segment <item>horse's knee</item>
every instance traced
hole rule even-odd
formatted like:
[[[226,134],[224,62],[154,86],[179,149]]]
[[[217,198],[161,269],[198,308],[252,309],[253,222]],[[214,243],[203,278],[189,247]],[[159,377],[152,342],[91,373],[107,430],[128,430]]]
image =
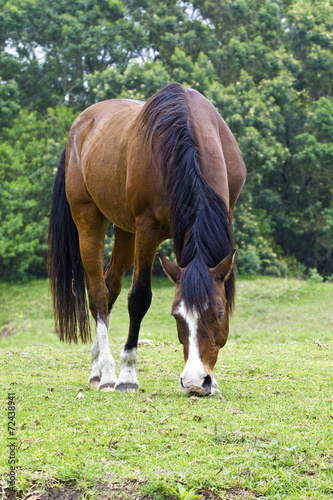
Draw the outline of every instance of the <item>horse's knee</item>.
[[[146,285],[140,285],[136,284],[131,290],[128,297],[128,307],[129,313],[131,318],[142,319],[148,310],[150,306],[152,298],[152,294],[150,286]]]

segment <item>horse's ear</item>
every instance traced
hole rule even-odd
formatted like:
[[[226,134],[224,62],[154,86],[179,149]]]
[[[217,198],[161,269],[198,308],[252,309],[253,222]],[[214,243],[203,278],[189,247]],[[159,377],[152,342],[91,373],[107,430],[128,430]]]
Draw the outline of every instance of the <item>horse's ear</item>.
[[[211,271],[214,277],[219,280],[224,281],[229,277],[234,262],[236,250],[235,248],[229,255],[218,264],[215,268],[211,269]]]
[[[170,260],[160,253],[156,253],[159,258],[162,265],[163,269],[168,276],[174,283],[178,283],[180,280],[182,272],[182,269],[176,264],[170,261]]]

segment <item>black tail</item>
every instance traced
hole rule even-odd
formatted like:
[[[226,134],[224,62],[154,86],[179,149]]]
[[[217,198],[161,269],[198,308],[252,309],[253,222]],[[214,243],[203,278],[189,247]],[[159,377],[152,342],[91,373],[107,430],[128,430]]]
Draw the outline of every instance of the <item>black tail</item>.
[[[55,179],[53,191],[49,225],[48,244],[48,272],[53,300],[53,304],[56,332],[61,340],[77,342],[79,337],[84,343],[91,339],[88,308],[86,294],[86,277],[81,258],[79,247],[79,239],[78,232],[72,217],[65,191],[65,149],[62,154]]]

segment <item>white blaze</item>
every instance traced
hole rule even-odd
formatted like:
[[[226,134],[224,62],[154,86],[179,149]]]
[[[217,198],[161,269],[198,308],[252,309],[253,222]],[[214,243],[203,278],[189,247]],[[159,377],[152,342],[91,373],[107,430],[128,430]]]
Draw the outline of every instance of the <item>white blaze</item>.
[[[206,375],[203,364],[200,358],[200,356],[197,336],[198,316],[196,310],[190,310],[185,307],[184,301],[181,301],[177,313],[181,315],[186,322],[188,327],[189,336],[188,345],[188,358],[184,370],[181,375],[180,375],[186,388],[191,385],[195,386],[196,381],[201,384],[203,379]]]

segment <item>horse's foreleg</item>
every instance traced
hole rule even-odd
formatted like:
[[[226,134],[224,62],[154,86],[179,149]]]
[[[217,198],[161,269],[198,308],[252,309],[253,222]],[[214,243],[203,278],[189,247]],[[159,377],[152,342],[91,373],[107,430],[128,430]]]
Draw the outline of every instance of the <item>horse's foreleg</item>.
[[[151,294],[150,276],[148,271],[147,276],[140,280],[134,281],[128,298],[128,308],[130,319],[129,333],[125,345],[120,354],[120,371],[118,381],[115,389],[120,392],[129,392],[137,390],[139,386],[139,384],[136,373],[138,336],[142,319],[148,310],[151,302],[152,292]]]
[[[128,337],[120,356],[120,374],[116,386],[116,390],[120,392],[128,392],[138,390],[139,384],[136,373],[138,337],[142,319],[148,310],[150,305],[152,296],[151,287],[151,275],[152,267],[157,248],[160,241],[158,233],[152,231],[149,223],[144,224],[137,223],[137,230],[135,242],[135,248],[134,267],[132,285],[128,298],[128,308],[130,320],[129,331]]]

